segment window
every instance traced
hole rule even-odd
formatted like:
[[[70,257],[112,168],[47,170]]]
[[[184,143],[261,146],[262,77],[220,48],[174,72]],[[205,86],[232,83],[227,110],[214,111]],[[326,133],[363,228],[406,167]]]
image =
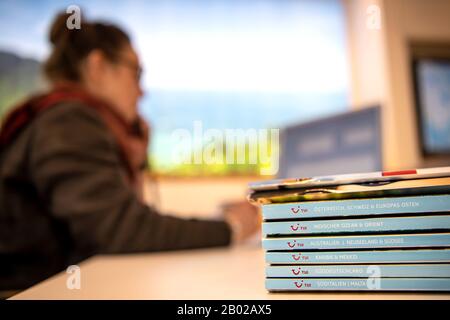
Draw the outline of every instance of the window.
[[[348,104],[348,89],[343,10],[339,0],[316,0],[282,1],[278,0],[254,1],[222,0],[210,1],[179,0],[175,1],[77,1],[79,5],[89,18],[101,18],[117,22],[131,33],[135,45],[140,53],[145,70],[143,84],[146,94],[140,105],[143,115],[151,121],[153,132],[151,148],[153,167],[158,173],[185,173],[170,160],[173,146],[172,132],[177,129],[193,130],[194,122],[199,120],[204,129],[276,128],[346,109]],[[48,25],[55,13],[74,3],[70,1],[37,1],[0,2],[0,26],[4,31],[0,37],[0,50],[43,61],[49,49],[45,39]],[[202,168],[203,173],[229,173],[227,166],[212,169]]]

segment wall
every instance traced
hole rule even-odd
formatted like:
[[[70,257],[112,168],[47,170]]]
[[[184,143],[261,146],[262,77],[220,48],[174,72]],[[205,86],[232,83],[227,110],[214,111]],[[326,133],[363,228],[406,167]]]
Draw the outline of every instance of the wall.
[[[418,167],[431,165],[424,162],[419,147],[413,92],[413,88],[408,47],[409,41],[450,41],[450,0],[343,0],[346,15],[351,81],[351,100],[355,109],[378,100],[383,106],[383,158],[385,170]],[[381,10],[381,30],[372,30],[366,27],[366,23],[368,16],[366,9],[371,3],[379,6]],[[448,163],[439,163],[443,165]]]

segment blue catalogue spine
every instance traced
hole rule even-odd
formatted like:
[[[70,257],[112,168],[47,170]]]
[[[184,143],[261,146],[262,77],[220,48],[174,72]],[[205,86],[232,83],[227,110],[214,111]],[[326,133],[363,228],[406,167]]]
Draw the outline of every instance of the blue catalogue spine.
[[[425,249],[417,250],[414,249],[410,250],[379,250],[357,251],[313,251],[291,252],[266,252],[265,255],[266,262],[270,264],[333,264],[378,263],[430,263],[434,262],[445,263],[450,263],[450,249]]]
[[[387,248],[393,248],[450,247],[450,233],[436,233],[432,234],[407,234],[383,235],[339,236],[333,236],[321,237],[317,236],[268,238],[263,239],[262,243],[264,250],[316,250],[339,249],[364,249]]]
[[[334,278],[320,279],[301,279],[303,278],[293,279],[266,278],[265,283],[267,291],[450,291],[450,278],[374,278],[360,279],[344,278],[338,279]]]
[[[425,196],[418,196],[396,197],[377,198],[323,201],[310,201],[262,205],[263,220],[286,219],[297,219],[327,217],[359,216],[370,215],[393,214],[421,213],[446,212],[450,212],[450,195],[429,195]]]
[[[358,219],[330,220],[323,220],[307,221],[299,220],[287,222],[264,222],[262,228],[264,236],[271,235],[307,234],[338,233],[365,232],[365,233],[376,232],[407,231],[449,230],[450,230],[450,215],[444,215],[440,216],[429,216],[425,217],[421,216],[413,217],[396,217],[380,218]]]

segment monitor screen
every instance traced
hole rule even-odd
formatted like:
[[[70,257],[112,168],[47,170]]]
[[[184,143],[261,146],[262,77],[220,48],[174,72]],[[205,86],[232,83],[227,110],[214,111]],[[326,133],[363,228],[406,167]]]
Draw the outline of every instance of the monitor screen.
[[[450,59],[436,58],[422,58],[416,60],[414,64],[416,99],[416,103],[418,110],[418,118],[420,137],[423,153],[426,155],[450,154]]]
[[[281,150],[279,178],[289,178],[367,172],[382,170],[382,151],[380,113],[380,106],[373,106],[354,111],[346,112],[341,114],[291,126],[284,129],[281,133]]]

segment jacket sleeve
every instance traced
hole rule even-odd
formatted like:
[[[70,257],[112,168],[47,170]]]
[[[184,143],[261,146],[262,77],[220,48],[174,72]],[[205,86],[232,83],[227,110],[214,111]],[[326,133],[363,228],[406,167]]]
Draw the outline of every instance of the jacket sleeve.
[[[107,128],[95,111],[83,105],[72,103],[58,105],[43,113],[34,125],[29,160],[29,167],[33,182],[49,213],[56,219],[65,223],[69,229],[72,240],[78,248],[83,248],[95,253],[120,253],[196,248],[229,245],[231,230],[225,222],[212,220],[184,219],[160,214],[140,201],[125,181],[125,172],[121,166],[115,143]]]

